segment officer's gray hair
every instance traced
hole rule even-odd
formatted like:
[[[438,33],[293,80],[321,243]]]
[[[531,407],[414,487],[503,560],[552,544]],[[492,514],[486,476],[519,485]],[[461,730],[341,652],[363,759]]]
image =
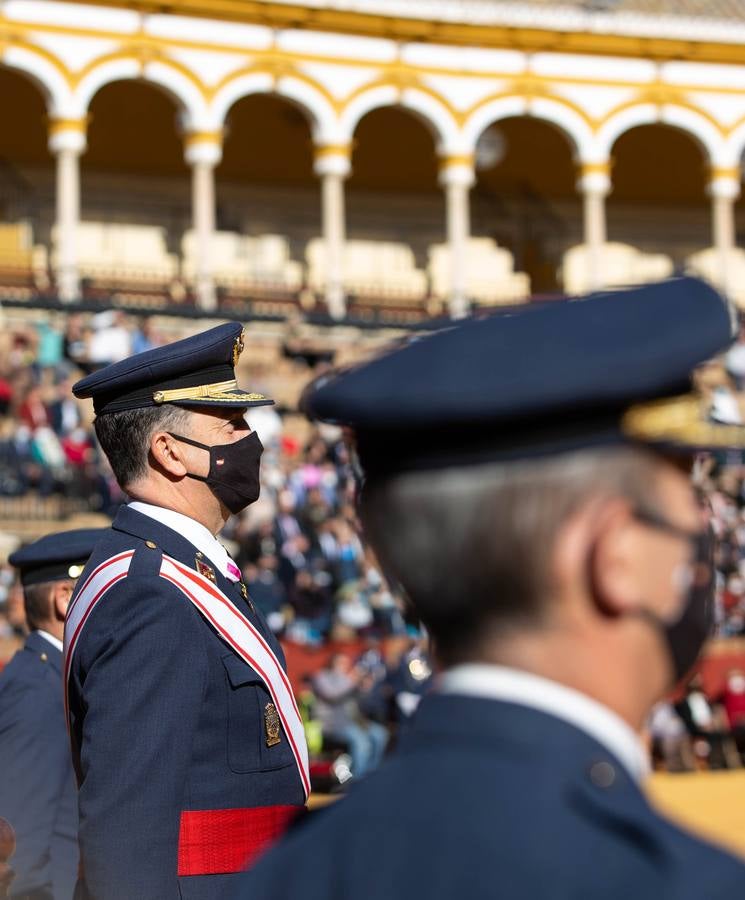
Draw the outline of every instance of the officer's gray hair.
[[[477,656],[480,643],[491,628],[540,627],[543,620],[552,550],[560,525],[594,496],[621,495],[638,504],[654,502],[656,458],[646,450],[627,447],[578,451],[547,459],[483,465],[432,472],[415,472],[368,481],[362,493],[360,510],[365,529],[387,572],[397,578],[434,639],[440,658],[448,664]]]
[[[167,404],[159,407],[128,410],[97,416],[94,422],[95,430],[100,446],[108,459],[118,483],[123,490],[145,476],[148,470],[150,444],[153,434],[158,431],[180,432],[186,430],[191,413],[188,409]]]

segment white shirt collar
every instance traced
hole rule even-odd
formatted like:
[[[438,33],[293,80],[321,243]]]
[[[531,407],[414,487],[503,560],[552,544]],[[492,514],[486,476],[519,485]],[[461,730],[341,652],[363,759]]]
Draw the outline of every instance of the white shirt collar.
[[[61,652],[63,652],[63,642],[54,636],[49,633],[45,631],[40,629],[36,629],[36,633],[43,637],[45,639]]]
[[[228,563],[231,559],[225,548],[205,526],[190,517],[170,509],[139,501],[134,501],[128,504],[129,508],[146,515],[178,533],[193,545],[197,550],[201,551],[224,576],[228,577]]]
[[[542,711],[563,720],[585,732],[612,752],[638,783],[650,773],[648,757],[636,732],[615,712],[584,694],[557,682],[520,670],[488,664],[465,664],[446,671],[439,678],[438,689],[441,693],[470,695],[515,703]]]

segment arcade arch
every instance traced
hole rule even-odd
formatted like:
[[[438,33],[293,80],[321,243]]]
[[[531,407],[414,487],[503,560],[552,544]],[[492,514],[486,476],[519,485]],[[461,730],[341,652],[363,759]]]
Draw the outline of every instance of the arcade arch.
[[[695,137],[679,128],[660,123],[639,125],[623,132],[612,146],[612,189],[607,200],[608,239],[630,245],[646,253],[664,253],[669,256],[671,269],[682,269],[691,255],[709,243],[711,230],[709,201],[706,192],[709,175],[706,152]]]
[[[476,181],[471,197],[473,238],[490,238],[513,254],[515,268],[529,277],[531,291],[535,293],[555,292],[560,289],[560,269],[564,252],[581,238],[581,208],[576,189],[576,169],[571,138],[556,125],[535,117],[518,116],[500,119],[488,125],[477,138],[475,159]]]
[[[45,99],[40,89],[31,79],[14,69],[0,66],[0,119],[14,126],[3,128],[0,134],[0,266],[3,282],[13,293],[47,289],[49,285],[48,250],[54,215],[54,163],[47,144],[47,116]]]

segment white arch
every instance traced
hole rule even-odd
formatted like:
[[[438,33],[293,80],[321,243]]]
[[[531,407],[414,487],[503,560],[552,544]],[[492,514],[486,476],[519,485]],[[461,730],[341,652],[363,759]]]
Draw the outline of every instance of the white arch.
[[[181,108],[183,125],[186,130],[201,130],[201,123],[206,117],[206,111],[207,107],[204,96],[197,85],[176,68],[162,61],[151,61],[144,65],[142,71],[142,77],[147,81],[159,86],[172,96]]]
[[[105,62],[88,72],[77,86],[74,95],[74,102],[77,108],[76,117],[81,117],[85,115],[93,98],[98,91],[106,85],[121,80],[134,80],[139,78],[141,73],[141,64],[135,58],[117,58]]]
[[[227,82],[218,92],[212,100],[206,112],[207,120],[207,130],[217,130],[223,127],[227,116],[232,106],[242,98],[256,93],[273,94],[291,101],[303,111],[310,121],[314,139],[318,142],[333,142],[338,128],[337,118],[333,108],[322,92],[303,79],[290,75],[276,79],[268,72],[253,72],[241,75]]]
[[[610,155],[614,144],[623,133],[641,125],[658,124],[665,124],[678,128],[694,138],[713,165],[723,156],[725,143],[715,126],[704,116],[692,109],[674,104],[663,104],[645,103],[623,109],[606,121],[595,136],[594,151],[600,159],[607,159]]]
[[[71,106],[71,92],[67,82],[61,71],[50,62],[47,58],[24,47],[16,46],[8,46],[0,58],[2,63],[27,75],[41,90],[45,100],[49,116],[55,118],[72,118],[77,117],[70,112]]]
[[[454,148],[460,145],[461,137],[457,124],[445,106],[430,94],[415,87],[400,89],[394,85],[384,85],[375,86],[360,94],[344,109],[339,122],[341,142],[346,143],[352,140],[356,127],[365,115],[377,108],[393,106],[401,106],[415,113],[432,132],[438,143],[438,152],[445,155],[454,152]]]
[[[81,81],[71,99],[72,117],[80,117],[85,116],[94,97],[102,88],[114,82],[142,80],[160,88],[175,101],[185,126],[191,130],[193,122],[205,118],[205,104],[203,96],[197,85],[176,68],[163,61],[151,61],[144,64],[135,57],[120,57],[107,60],[91,69]]]
[[[463,128],[463,134],[470,153],[474,151],[480,134],[491,124],[502,119],[518,116],[530,116],[553,124],[565,134],[579,158],[583,159],[588,152],[592,141],[592,133],[589,125],[578,113],[562,102],[546,97],[525,97],[513,95],[494,99],[475,109],[470,115]]]
[[[718,167],[725,168],[732,168],[739,167],[742,158],[745,151],[745,122],[743,122],[729,135],[723,145],[719,156],[714,164]]]

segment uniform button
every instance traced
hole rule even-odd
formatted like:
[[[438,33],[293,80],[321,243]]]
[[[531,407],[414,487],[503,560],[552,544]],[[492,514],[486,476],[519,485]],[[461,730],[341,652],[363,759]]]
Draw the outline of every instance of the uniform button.
[[[589,773],[590,779],[595,786],[601,788],[608,788],[612,786],[616,778],[616,773],[613,765],[606,761],[601,761],[592,765]]]
[[[46,662],[48,661],[48,657],[46,653],[41,653],[40,657],[41,661]]]
[[[156,549],[158,545],[154,542],[149,540],[145,542],[147,547],[151,549]]]

